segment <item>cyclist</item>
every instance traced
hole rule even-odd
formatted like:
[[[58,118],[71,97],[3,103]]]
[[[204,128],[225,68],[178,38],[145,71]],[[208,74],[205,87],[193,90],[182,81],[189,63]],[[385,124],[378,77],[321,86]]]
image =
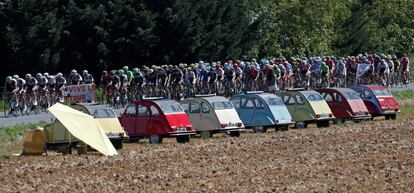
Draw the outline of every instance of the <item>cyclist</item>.
[[[36,98],[36,94],[35,90],[36,91],[38,87],[38,83],[37,79],[30,74],[26,74],[25,77],[27,88],[27,92],[29,95],[33,94],[33,98]]]
[[[243,77],[243,71],[240,66],[242,65],[242,62],[238,61],[234,64],[233,63],[233,68],[235,75],[235,81],[236,85],[235,88],[236,86],[235,90],[236,88],[236,93],[239,93],[241,90],[242,83],[241,81]]]
[[[265,78],[268,92],[274,93],[277,89],[276,84],[276,79],[277,79],[273,69],[271,65],[267,64],[264,67],[263,71]]]
[[[82,75],[83,73],[83,77],[82,77],[84,85],[85,84],[92,84],[94,83],[94,79],[92,75],[86,70],[83,70]]]
[[[37,73],[36,76],[38,83],[38,91],[47,91],[48,87],[47,88],[48,84],[48,79],[40,73]]]
[[[323,83],[324,79],[325,78],[326,78],[325,83],[328,88],[329,86],[329,85],[327,81],[328,81],[330,76],[329,74],[330,68],[329,70],[329,65],[328,65],[324,62],[322,62],[320,66],[321,75],[322,79],[323,80],[321,80],[323,84],[324,82]]]
[[[79,85],[82,81],[82,76],[78,73],[77,72],[75,69],[73,69],[70,74],[69,79],[71,84],[74,85]]]
[[[389,71],[389,67],[386,61],[384,60],[386,59],[382,59],[381,61],[376,68],[377,76],[377,78],[381,79],[381,81],[384,81],[385,78],[385,81],[388,81]]]
[[[5,85],[7,96],[7,100],[10,99],[11,96],[15,97],[17,100],[17,92],[19,89],[17,83],[17,81],[13,78],[10,76],[6,77],[6,79]]]
[[[407,55],[408,54],[403,54],[403,56],[401,60],[401,64],[403,73],[404,81],[405,84],[408,84],[409,80],[410,65],[410,61]]]
[[[235,75],[235,72],[234,72],[232,67],[230,65],[230,64],[226,66],[224,72],[223,77],[224,75],[224,83],[225,88],[226,90],[226,86],[230,93],[231,92],[230,90],[232,89],[234,84],[233,83]],[[229,93],[224,93],[227,94],[231,94]]]
[[[56,89],[58,97],[59,102],[63,103],[64,101],[63,93],[64,91],[65,86],[67,82],[65,78],[64,78],[62,73],[60,72],[56,74],[56,79],[55,77],[56,85]]]
[[[46,77],[48,81],[47,84],[47,88],[49,92],[49,93],[53,93],[55,90],[56,84],[56,80],[54,76],[52,75],[48,75],[50,74],[46,72],[42,75],[44,75],[44,77]]]
[[[131,81],[132,82],[134,77],[134,73],[131,71],[130,71],[128,66],[124,66],[123,69],[124,74],[127,76],[128,83],[126,84],[131,85]]]
[[[18,92],[17,90],[17,92],[19,96],[24,97],[24,95],[26,91],[27,87],[26,89],[26,83],[25,79],[21,78],[17,75],[15,75],[14,74],[13,79],[17,81]]]

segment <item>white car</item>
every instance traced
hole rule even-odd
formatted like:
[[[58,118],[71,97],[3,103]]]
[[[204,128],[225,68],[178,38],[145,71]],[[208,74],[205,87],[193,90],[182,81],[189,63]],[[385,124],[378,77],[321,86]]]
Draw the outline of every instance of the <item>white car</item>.
[[[219,96],[209,95],[197,95],[196,97],[183,100],[181,104],[184,110],[189,117],[192,124],[198,133],[207,133],[210,137],[216,133],[227,133],[231,136],[235,137],[239,137],[241,132],[245,128],[233,105],[227,98]]]

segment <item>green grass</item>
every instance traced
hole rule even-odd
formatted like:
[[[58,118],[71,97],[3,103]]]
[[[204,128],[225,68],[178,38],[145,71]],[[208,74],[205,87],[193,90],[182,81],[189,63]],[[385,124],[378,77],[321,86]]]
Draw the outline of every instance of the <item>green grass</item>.
[[[406,90],[402,91],[396,91],[392,92],[393,95],[396,99],[398,103],[401,108],[401,112],[404,113],[414,113],[414,91],[412,90]]]
[[[28,129],[34,128],[37,126],[42,126],[46,124],[44,123],[37,123],[35,124],[24,124],[12,126],[8,126],[2,127],[0,129],[0,143],[3,143],[12,141],[16,140],[18,136],[22,136],[24,131]]]
[[[0,112],[3,112],[4,110],[4,106],[5,104],[3,100],[0,100]]]
[[[103,101],[104,97],[104,94],[102,89],[101,88],[97,88],[96,93],[95,91],[96,95],[96,100],[98,100],[94,102],[99,102]]]
[[[396,91],[392,92],[393,96],[399,101],[405,100],[412,99],[414,98],[414,91],[412,90],[406,90],[402,91]]]

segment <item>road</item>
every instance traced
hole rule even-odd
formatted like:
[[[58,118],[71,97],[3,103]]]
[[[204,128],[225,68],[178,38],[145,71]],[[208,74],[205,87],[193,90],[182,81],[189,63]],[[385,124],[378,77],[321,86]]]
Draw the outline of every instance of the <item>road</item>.
[[[34,115],[14,117],[5,118],[3,113],[0,113],[0,127],[8,126],[12,125],[21,124],[25,124],[43,122],[50,122],[54,119],[52,115],[49,113],[41,113],[37,115]],[[393,87],[389,89],[392,91],[399,91],[406,90],[411,89],[409,90],[414,90],[414,84],[410,84],[406,87]],[[115,112],[119,115],[123,110],[124,109],[116,109]]]

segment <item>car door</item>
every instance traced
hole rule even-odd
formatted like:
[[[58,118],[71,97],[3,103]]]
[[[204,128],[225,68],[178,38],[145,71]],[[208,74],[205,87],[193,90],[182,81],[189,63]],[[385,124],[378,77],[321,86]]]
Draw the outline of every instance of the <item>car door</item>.
[[[244,98],[241,98],[240,114],[239,112],[240,117],[245,125],[251,125],[253,124],[252,121],[255,110],[255,105],[253,99],[249,97],[242,97]]]
[[[196,130],[205,130],[203,126],[200,122],[201,118],[202,120],[201,106],[200,102],[195,100],[191,100],[189,106],[189,113],[188,113],[190,120],[192,124]]]
[[[137,111],[136,106],[136,104],[129,104],[120,119],[122,126],[127,133],[128,135],[132,137],[136,135],[135,128]]]
[[[149,108],[146,104],[142,103],[138,103],[140,104],[137,104],[137,109],[136,124],[135,122],[136,128],[135,126],[136,130],[135,131],[137,135],[142,136],[148,135],[149,132],[147,131],[149,122],[150,120]]]
[[[148,127],[152,129],[152,132],[156,133],[154,134],[164,133],[167,131],[168,127],[167,123],[165,122],[163,117],[162,116],[161,111],[155,104],[151,104],[149,108],[150,112],[150,118],[148,123]]]

